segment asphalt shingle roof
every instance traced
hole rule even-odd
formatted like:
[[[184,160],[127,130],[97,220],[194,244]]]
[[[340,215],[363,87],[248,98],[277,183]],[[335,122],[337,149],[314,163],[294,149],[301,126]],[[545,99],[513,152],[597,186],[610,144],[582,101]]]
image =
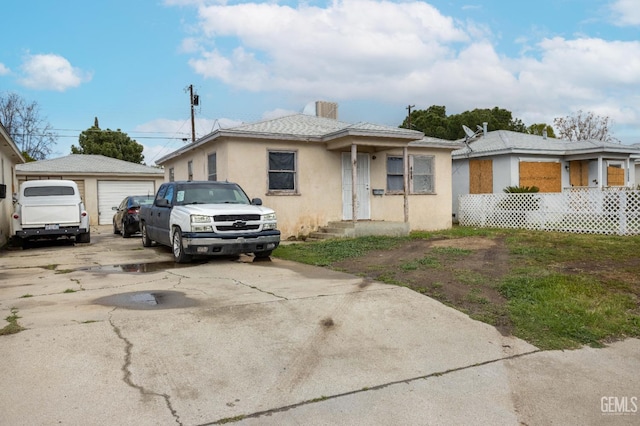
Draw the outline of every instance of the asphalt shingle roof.
[[[100,155],[71,154],[67,156],[51,159],[36,161],[17,165],[15,170],[25,172],[54,173],[93,173],[116,174],[153,174],[162,176],[164,173],[162,169],[129,162]]]
[[[481,136],[468,142],[468,145],[451,153],[454,159],[470,156],[480,156],[513,153],[523,153],[547,155],[570,155],[579,153],[600,152],[640,153],[640,148],[629,145],[593,140],[569,141],[503,130],[488,132],[486,136]]]

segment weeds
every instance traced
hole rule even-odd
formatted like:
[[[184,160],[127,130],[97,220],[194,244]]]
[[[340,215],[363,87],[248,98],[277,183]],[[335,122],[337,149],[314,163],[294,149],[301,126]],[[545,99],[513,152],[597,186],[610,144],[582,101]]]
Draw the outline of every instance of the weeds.
[[[5,319],[9,324],[4,327],[5,328],[0,329],[0,335],[8,335],[18,333],[26,329],[18,324],[18,319],[20,318],[17,314],[18,311],[17,308],[11,308],[11,315],[5,318]]]

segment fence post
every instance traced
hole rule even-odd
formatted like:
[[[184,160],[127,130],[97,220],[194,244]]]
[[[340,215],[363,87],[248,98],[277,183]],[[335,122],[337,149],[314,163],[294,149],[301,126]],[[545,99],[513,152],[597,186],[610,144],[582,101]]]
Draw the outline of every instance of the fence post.
[[[626,191],[622,190],[623,191],[618,191],[619,197],[619,207],[620,211],[619,212],[620,217],[619,218],[619,235],[625,235],[627,234],[626,207],[627,201]]]

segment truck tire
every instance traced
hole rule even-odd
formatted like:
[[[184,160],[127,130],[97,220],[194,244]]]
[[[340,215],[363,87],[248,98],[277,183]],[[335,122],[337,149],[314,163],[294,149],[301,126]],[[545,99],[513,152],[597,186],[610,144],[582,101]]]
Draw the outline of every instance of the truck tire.
[[[85,244],[86,243],[90,243],[90,231],[85,233],[79,234],[76,237],[76,242]]]
[[[265,251],[255,252],[253,253],[256,259],[265,259],[270,257],[272,253],[272,250],[267,250],[269,251]]]
[[[172,235],[172,250],[174,259],[176,263],[186,263],[190,262],[192,257],[189,255],[185,254],[184,249],[182,242],[182,233],[180,228],[175,228],[175,229]]]
[[[152,243],[152,241],[149,237],[147,231],[146,225],[143,221],[140,226],[141,234],[141,238],[143,247],[151,247]]]

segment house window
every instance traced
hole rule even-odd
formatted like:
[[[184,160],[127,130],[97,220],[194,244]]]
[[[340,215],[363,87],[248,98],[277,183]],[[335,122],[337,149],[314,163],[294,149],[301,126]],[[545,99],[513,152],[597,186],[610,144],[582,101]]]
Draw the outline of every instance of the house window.
[[[193,179],[193,161],[191,160],[189,161],[188,162],[188,181],[192,181]]]
[[[169,181],[172,182],[175,180],[174,173],[174,168],[172,167],[173,168],[169,168]]]
[[[296,152],[284,151],[268,151],[268,187],[269,191],[286,192],[296,192]]]
[[[217,181],[217,174],[216,153],[213,153],[208,155],[208,180],[211,181]]]
[[[409,189],[411,194],[429,194],[435,192],[434,177],[434,156],[421,156],[411,155],[409,158],[410,171],[409,176]],[[404,190],[403,158],[396,156],[389,156],[387,159],[387,192],[392,193],[398,193]]]
[[[434,176],[434,156],[410,156],[410,172],[411,192],[417,194],[435,193]]]
[[[387,192],[402,192],[404,189],[403,166],[403,157],[393,157],[389,156],[391,157],[387,157]]]

